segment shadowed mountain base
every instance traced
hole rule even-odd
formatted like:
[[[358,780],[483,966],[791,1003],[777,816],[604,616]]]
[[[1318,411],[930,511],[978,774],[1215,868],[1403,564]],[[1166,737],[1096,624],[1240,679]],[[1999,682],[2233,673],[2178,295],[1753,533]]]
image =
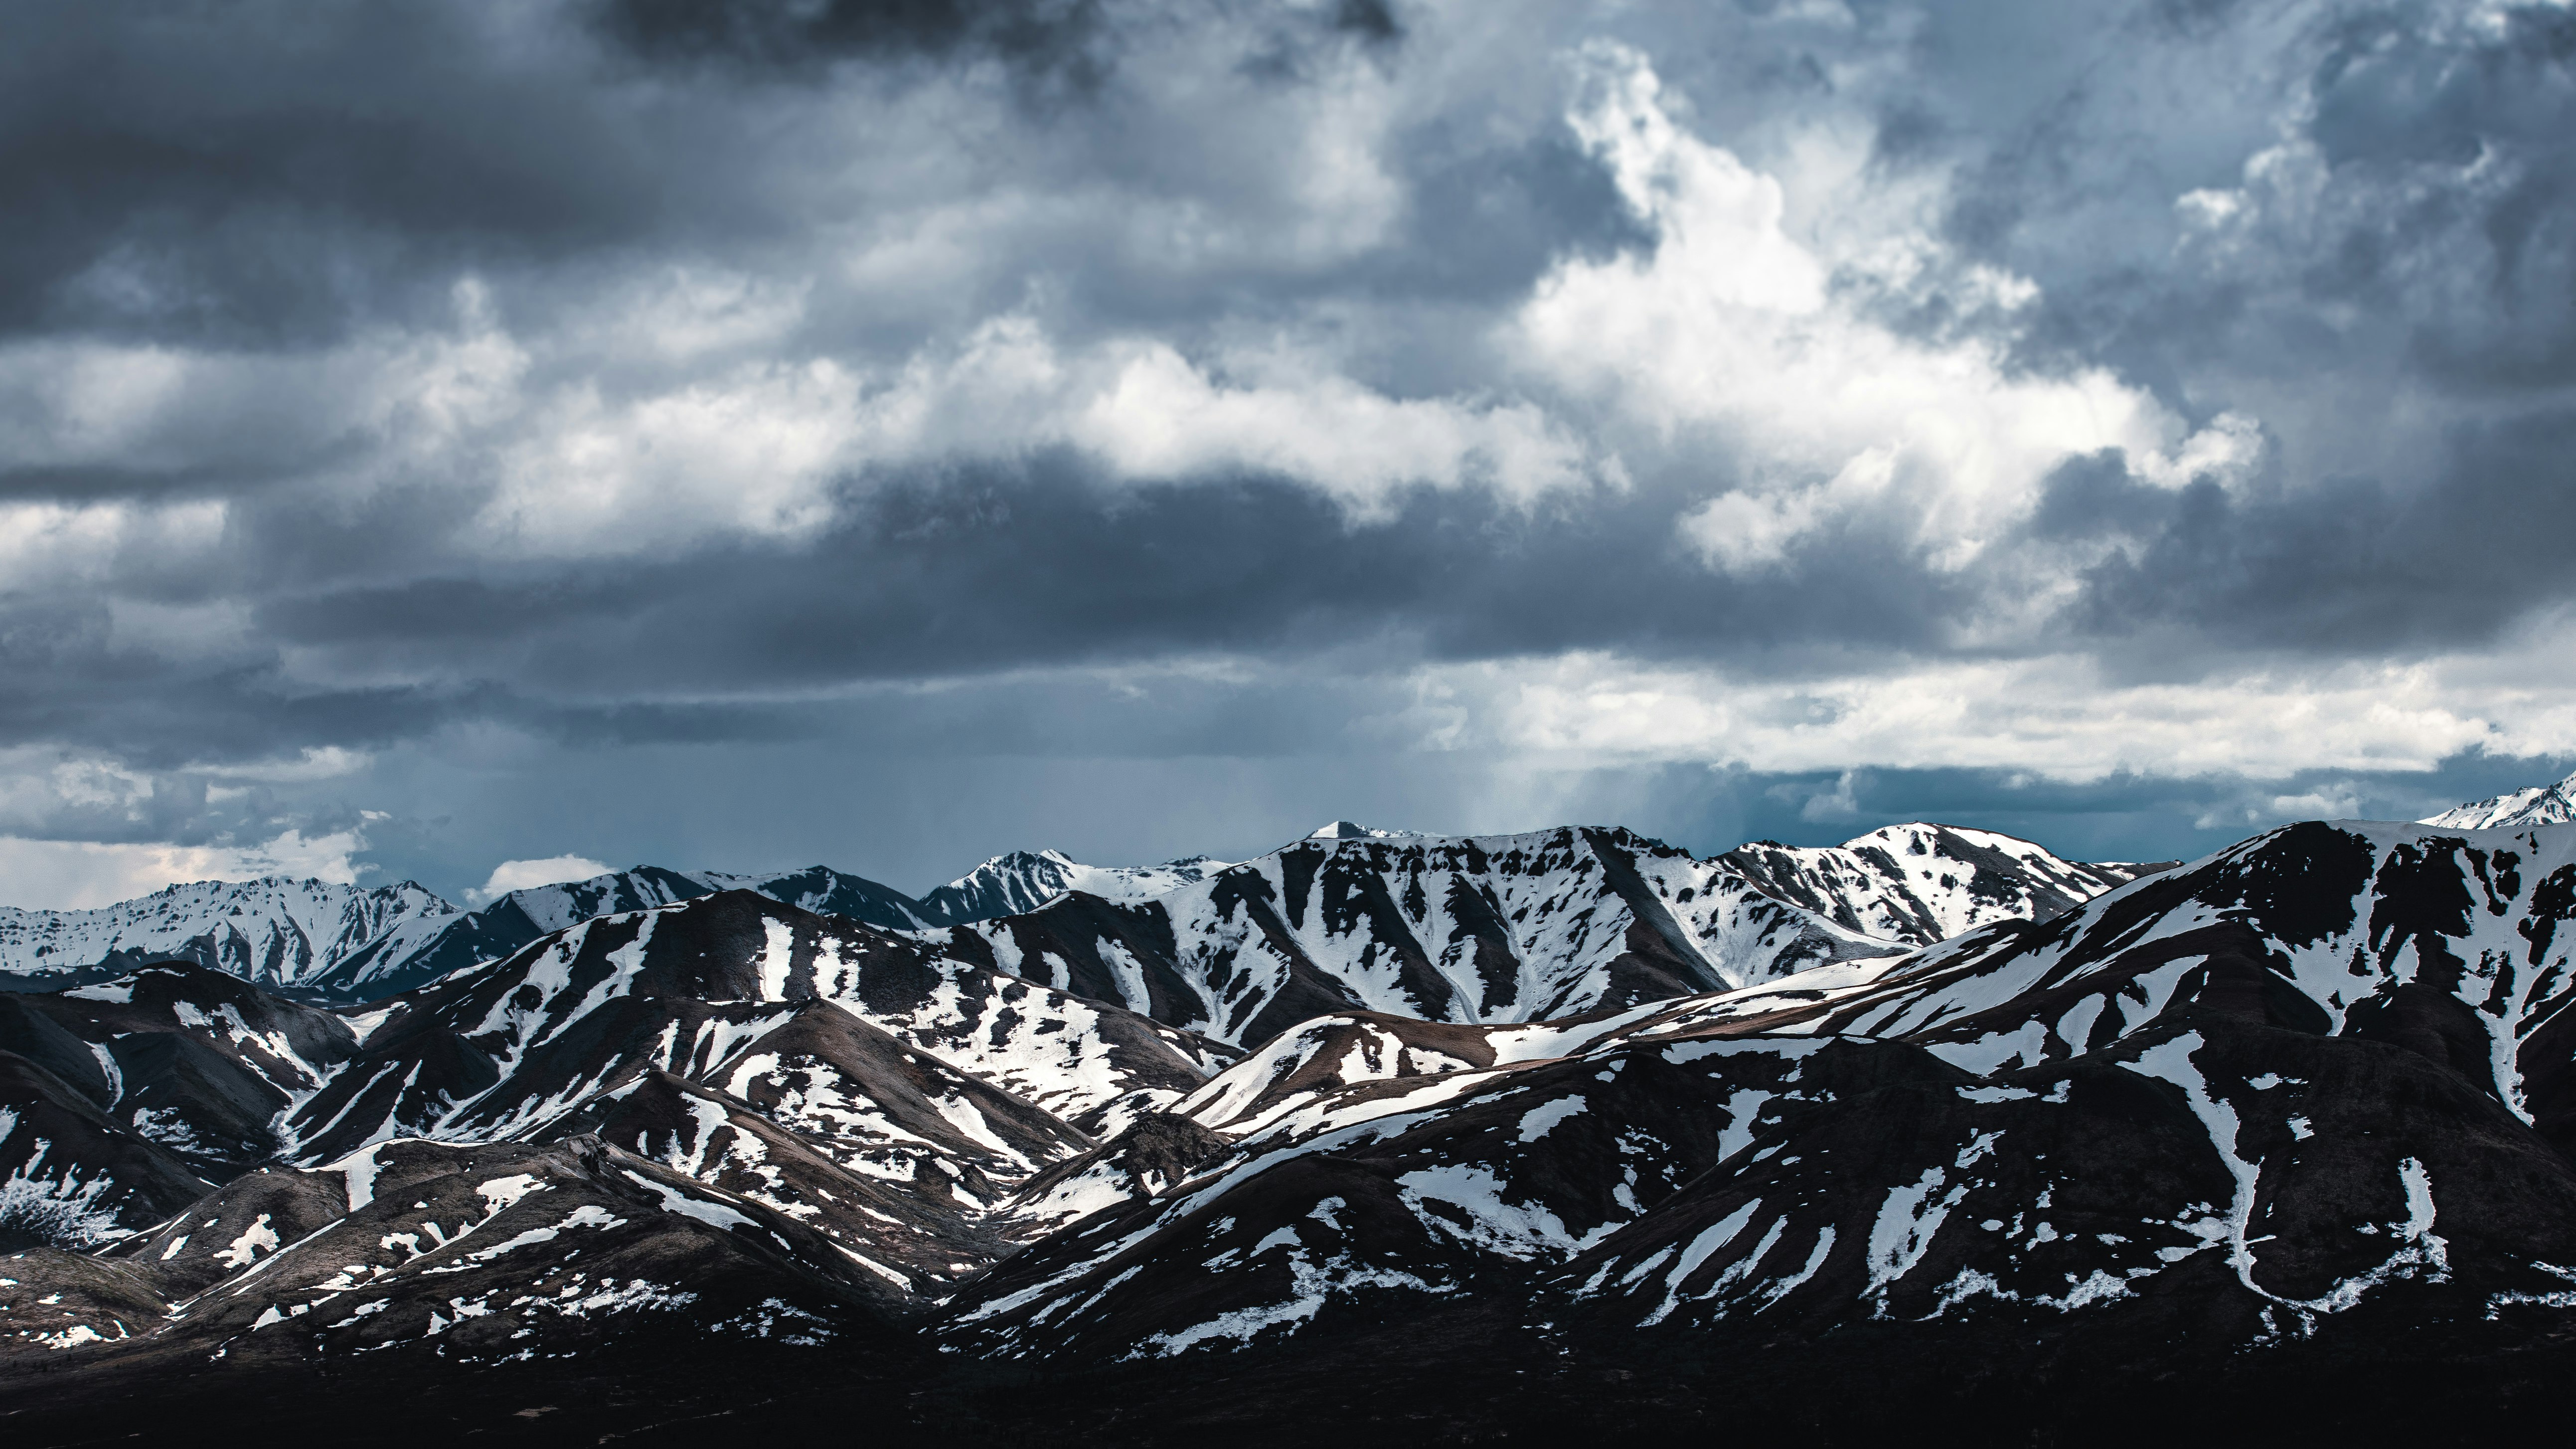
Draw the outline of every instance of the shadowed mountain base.
[[[2083,1354],[2052,1360],[2002,1338],[1933,1340],[1896,1327],[1838,1335],[1826,1345],[1564,1344],[1471,1304],[1442,1319],[1347,1331],[1280,1351],[1053,1375],[936,1360],[908,1342],[789,1352],[691,1339],[629,1340],[611,1365],[412,1366],[395,1382],[362,1369],[245,1375],[176,1370],[147,1388],[130,1376],[66,1371],[23,1378],[0,1414],[0,1432],[25,1449],[118,1443],[222,1423],[259,1425],[265,1435],[363,1435],[369,1444],[681,1445],[794,1436],[855,1445],[1305,1445],[1508,1444],[1644,1433],[1708,1436],[1743,1445],[1871,1446],[1894,1442],[2082,1446],[2198,1443],[2450,1441],[2561,1424],[2576,1340],[2460,1323],[2381,1340],[2359,1355],[2311,1345],[2177,1359],[2149,1370]]]

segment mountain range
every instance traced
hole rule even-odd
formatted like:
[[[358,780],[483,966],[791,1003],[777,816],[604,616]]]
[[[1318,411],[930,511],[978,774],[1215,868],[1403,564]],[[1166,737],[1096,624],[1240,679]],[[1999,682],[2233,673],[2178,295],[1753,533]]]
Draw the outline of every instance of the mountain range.
[[[1147,902],[1189,891],[1222,894],[1247,888],[1249,873],[1279,875],[1281,851],[1238,867],[1202,856],[1142,867],[1097,867],[1047,850],[1004,854],[917,899],[872,880],[820,866],[765,877],[640,866],[579,881],[514,890],[475,911],[463,911],[410,882],[375,889],[283,878],[175,886],[147,897],[85,912],[0,909],[0,986],[52,991],[154,961],[193,960],[304,1000],[347,1003],[384,997],[504,955],[578,921],[739,889],[892,930],[928,931],[991,966],[1022,928],[954,929],[1061,909],[1030,930],[1034,939],[1086,912],[1156,916]],[[1885,951],[1938,938],[1924,930],[1935,921],[2063,908],[2071,881],[2096,890],[2126,878],[2130,867],[2078,865],[2022,842],[1926,825],[1878,831],[1837,850],[1795,852],[1799,865],[1746,861],[1768,890],[1797,902],[1784,914],[1770,898],[1748,901],[1731,932],[1790,931],[1772,954]],[[1339,821],[1286,850],[1312,853],[1337,840],[1378,841],[1371,849],[1421,849],[1444,838],[1378,832]],[[1096,932],[1058,958],[1091,964],[1079,989],[1097,995],[1100,951],[1124,949]],[[1886,852],[1928,849],[1911,887]],[[2019,854],[1972,861],[1973,836]],[[1419,942],[1354,944],[1354,952],[1423,951]],[[1643,843],[1658,860],[1689,858],[1660,842]],[[1913,916],[1891,915],[1884,893],[1892,888]],[[1360,1001],[1341,989],[1336,1006]]]
[[[1760,844],[1706,860],[1615,828],[1436,838],[1347,825],[1140,899],[1073,889],[1030,910],[956,925],[814,908],[880,899],[813,872],[806,900],[699,875],[563,895],[524,943],[361,1004],[303,1002],[190,958],[0,1003],[0,1362],[15,1443],[74,1442],[258,1416],[264,1431],[559,1442],[853,1431],[897,1442],[1397,1442],[1676,1432],[1839,1441],[1972,1423],[1982,1438],[2154,1442],[2219,1421],[2246,1432],[2430,1433],[2549,1421],[2576,1319],[2576,823],[2486,828],[2344,821],[2291,824],[2177,867],[2085,866],[1973,829],[1896,826],[1829,851]]]
[[[1706,860],[1626,830],[1570,827],[1515,836],[1441,837],[1374,831],[1339,821],[1304,840],[1151,898],[1114,900],[1075,889],[1032,911],[956,926],[942,940],[948,951],[1227,1042],[1249,1046],[1316,1015],[1358,1008],[1441,1022],[1514,1022],[1563,1017],[1695,992],[1741,987],[1827,962],[1894,956],[1970,922],[2057,910],[2130,879],[2141,867],[2076,865],[2008,837],[1929,826],[1891,827],[1831,851],[1755,846]]]

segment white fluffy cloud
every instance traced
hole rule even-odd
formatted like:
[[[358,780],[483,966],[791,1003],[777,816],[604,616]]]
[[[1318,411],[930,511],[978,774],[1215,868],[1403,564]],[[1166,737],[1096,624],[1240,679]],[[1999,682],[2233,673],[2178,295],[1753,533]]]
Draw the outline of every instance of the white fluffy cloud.
[[[871,372],[821,356],[797,363],[753,362],[674,390],[612,402],[588,379],[569,386],[514,424],[523,431],[504,448],[503,485],[481,515],[485,532],[504,552],[559,556],[658,550],[693,545],[714,531],[793,538],[830,522],[846,489],[882,470],[963,460],[1008,461],[1042,448],[1073,448],[1124,481],[1175,482],[1253,472],[1289,477],[1327,493],[1360,518],[1381,514],[1405,487],[1488,486],[1517,504],[1617,474],[1615,460],[1594,461],[1576,438],[1527,400],[1391,397],[1339,373],[1328,360],[1290,348],[1239,350],[1197,363],[1163,340],[1126,335],[1067,350],[1027,314],[991,318],[955,345],[929,345],[898,367]]]
[[[1939,248],[1914,217],[1872,218],[1819,196],[1806,208],[1855,224],[1855,231],[1806,240],[1790,233],[1783,184],[1693,133],[1675,113],[1646,55],[1601,41],[1582,50],[1583,96],[1567,117],[1578,139],[1608,167],[1627,206],[1657,239],[1649,254],[1567,261],[1543,280],[1516,322],[1517,343],[1530,369],[1598,397],[1662,437],[1678,453],[1728,458],[1744,481],[1684,514],[1681,535],[1717,568],[1750,573],[1779,563],[1801,538],[1859,514],[1900,525],[1939,567],[1964,568],[2032,507],[2049,472],[2071,455],[2123,449],[2146,477],[2175,487],[2202,473],[2233,477],[2253,464],[2261,439],[2246,420],[2229,417],[2196,434],[2148,393],[2097,367],[2047,377],[2013,373],[1993,340],[1922,341],[1891,330],[1864,311],[1861,286],[1836,287],[1821,247],[1830,246],[1859,281],[1881,289],[1906,283]],[[1961,286],[1975,299],[2007,313],[2032,301],[2036,289],[2022,279],[1972,269]],[[1872,186],[1875,177],[1817,167],[1816,185]],[[1901,229],[1873,237],[1860,221]]]
[[[274,875],[352,885],[366,868],[351,858],[367,848],[364,837],[350,830],[309,838],[292,829],[262,843],[247,846],[225,845],[113,844],[0,836],[0,904],[43,909],[86,909],[137,897],[174,883],[203,880],[248,880]]]
[[[568,854],[539,859],[506,860],[497,865],[481,887],[468,889],[465,894],[469,902],[478,906],[487,904],[508,892],[540,886],[585,879],[609,873],[611,868],[602,862]]]
[[[2170,777],[2279,779],[2311,770],[2426,771],[2467,750],[2531,755],[2564,751],[2576,738],[2576,684],[2496,694],[2459,666],[2367,664],[2243,670],[2188,683],[2122,683],[2080,654],[2005,661],[1893,663],[1850,674],[1786,682],[1731,678],[1719,671],[1663,667],[1593,654],[1542,661],[1451,666],[1427,672],[1417,738],[1428,747],[1499,749],[1559,767],[1662,762],[1738,764],[1759,772],[1817,772],[1865,767],[1981,769],[2082,784],[2123,772]]]

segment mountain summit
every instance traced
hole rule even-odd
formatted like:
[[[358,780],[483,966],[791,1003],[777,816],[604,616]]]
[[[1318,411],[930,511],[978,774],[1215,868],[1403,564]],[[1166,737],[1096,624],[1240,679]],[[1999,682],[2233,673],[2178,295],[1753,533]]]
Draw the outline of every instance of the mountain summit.
[[[1337,820],[1317,828],[1305,838],[1311,840],[1361,840],[1374,839],[1387,840],[1417,838],[1418,832],[1378,829],[1364,826],[1348,820]]]
[[[1017,851],[991,858],[966,875],[922,896],[917,912],[930,924],[953,925],[1031,911],[1075,890],[1108,900],[1143,900],[1195,883],[1231,865],[1202,854],[1142,867],[1102,867],[1078,863],[1059,850],[1045,849],[1035,852]]]
[[[2576,773],[2552,785],[2531,787],[2484,800],[2464,804],[2417,823],[2456,829],[2488,829],[2576,822]]]

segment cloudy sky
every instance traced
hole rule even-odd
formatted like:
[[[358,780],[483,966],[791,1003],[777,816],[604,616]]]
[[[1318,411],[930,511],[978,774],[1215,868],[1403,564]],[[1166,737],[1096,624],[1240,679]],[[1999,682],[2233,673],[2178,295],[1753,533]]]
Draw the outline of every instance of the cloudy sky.
[[[920,890],[1002,849],[1051,845],[1106,863],[1260,850],[1335,816],[1446,833],[1621,822],[1706,851],[1758,836],[1817,844],[1900,818],[1992,825],[2096,858],[2192,855],[2284,818],[2427,811],[2566,772],[2576,732],[2576,20],[2555,4],[1782,0],[1659,4],[1432,0],[678,0],[310,5],[0,0],[0,902],[93,905],[181,879],[279,870],[468,892],[506,861],[558,857],[746,870],[824,862]]]

